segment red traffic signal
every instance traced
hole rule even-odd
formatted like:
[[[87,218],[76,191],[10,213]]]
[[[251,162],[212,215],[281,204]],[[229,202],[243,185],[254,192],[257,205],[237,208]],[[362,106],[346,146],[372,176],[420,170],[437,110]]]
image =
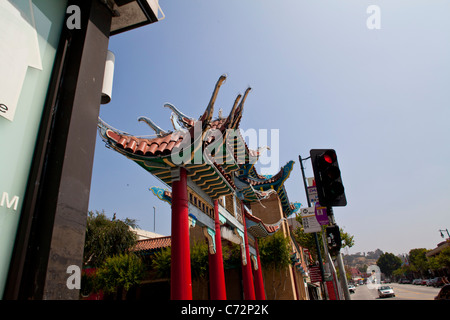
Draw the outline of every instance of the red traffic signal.
[[[344,206],[347,204],[344,187],[342,183],[341,174],[337,160],[337,156],[335,150],[331,149],[312,149],[310,152],[319,201],[320,204],[324,206]]]
[[[332,164],[337,159],[336,154],[334,151],[335,150],[329,150],[325,151],[321,157],[322,161],[328,164]]]

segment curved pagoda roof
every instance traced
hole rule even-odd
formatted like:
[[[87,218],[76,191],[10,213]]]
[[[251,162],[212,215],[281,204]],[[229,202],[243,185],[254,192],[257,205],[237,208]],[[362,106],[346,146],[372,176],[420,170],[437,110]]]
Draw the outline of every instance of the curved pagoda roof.
[[[293,168],[293,161],[288,162],[278,173],[270,177],[259,175],[253,167],[260,155],[262,150],[252,150],[248,148],[239,130],[239,125],[242,117],[244,105],[251,88],[246,88],[244,95],[238,95],[228,116],[224,118],[219,110],[219,117],[213,119],[214,106],[220,87],[226,81],[226,75],[221,75],[216,84],[209,102],[203,114],[197,119],[185,115],[171,104],[167,103],[163,106],[172,110],[171,118],[173,130],[163,130],[147,117],[139,117],[138,121],[145,123],[153,129],[156,135],[152,138],[136,136],[116,129],[107,124],[99,118],[98,125],[100,135],[109,147],[132,160],[170,187],[172,182],[172,169],[182,166],[187,169],[188,177],[212,199],[236,193],[239,198],[247,203],[257,201],[268,197],[271,193],[276,192],[280,198],[286,215],[292,214],[292,209],[284,187],[284,183]]]

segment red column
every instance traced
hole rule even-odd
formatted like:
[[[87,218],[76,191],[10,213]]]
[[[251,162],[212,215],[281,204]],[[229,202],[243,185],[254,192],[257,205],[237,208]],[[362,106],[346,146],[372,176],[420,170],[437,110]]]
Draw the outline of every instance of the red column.
[[[172,181],[172,212],[171,235],[171,300],[192,300],[192,285],[191,276],[190,253],[189,228],[188,209],[187,176],[185,168],[179,167],[179,181]]]
[[[257,239],[255,239],[255,246],[257,258],[258,269],[254,270],[255,286],[255,291],[256,299],[259,300],[266,300],[263,280],[262,271],[259,252],[257,241]]]
[[[216,253],[214,254],[209,253],[209,265],[210,287],[210,300],[226,300],[226,291],[223,260],[221,236],[219,216],[218,207],[218,201],[214,200],[215,226],[215,239]]]
[[[298,289],[296,273],[295,268],[296,268],[294,264],[291,269],[292,269],[293,278],[294,282],[294,286],[297,299],[295,300],[300,300],[299,292]]]
[[[249,250],[247,231],[246,227],[244,206],[241,201],[241,207],[242,217],[244,229],[244,235],[245,251],[247,263],[246,266],[242,265],[242,271],[244,291],[244,300],[255,300],[255,292],[253,282],[252,270],[251,265]]]

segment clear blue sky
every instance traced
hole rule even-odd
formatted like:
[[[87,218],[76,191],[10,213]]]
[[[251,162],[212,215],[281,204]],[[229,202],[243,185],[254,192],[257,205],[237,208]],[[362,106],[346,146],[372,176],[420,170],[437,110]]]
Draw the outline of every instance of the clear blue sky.
[[[220,90],[215,109],[222,108],[227,116],[238,93],[243,93],[249,84],[253,89],[247,100],[241,125],[243,129],[279,129],[280,141],[279,167],[291,160],[295,161],[294,170],[285,185],[290,201],[306,202],[297,155],[309,156],[309,150],[316,148],[333,148],[337,151],[348,203],[346,207],[335,208],[335,220],[347,232],[355,236],[355,245],[349,253],[373,251],[378,248],[385,252],[406,253],[413,248],[434,248],[442,239],[437,230],[450,228],[450,21],[448,17],[450,2],[443,0],[392,0],[388,1],[342,0],[303,1],[219,0],[161,1],[160,4],[166,16],[163,21],[111,37],[110,46],[116,57],[112,102],[101,107],[100,117],[115,128],[138,135],[154,134],[148,126],[137,121],[138,116],[148,116],[164,129],[172,129],[169,109],[162,107],[165,102],[172,103],[186,114],[196,118],[204,111],[219,75],[226,73],[229,77]],[[147,190],[152,186],[163,186],[159,181],[136,164],[111,150],[97,139],[89,209],[104,210],[110,217],[115,211],[118,218],[136,218],[141,228],[153,231],[153,206],[156,206],[156,233],[170,235],[170,207]],[[368,30],[366,22],[370,15],[366,12],[368,5],[378,5],[381,13],[381,30]],[[306,175],[312,176],[311,162],[305,161]]]

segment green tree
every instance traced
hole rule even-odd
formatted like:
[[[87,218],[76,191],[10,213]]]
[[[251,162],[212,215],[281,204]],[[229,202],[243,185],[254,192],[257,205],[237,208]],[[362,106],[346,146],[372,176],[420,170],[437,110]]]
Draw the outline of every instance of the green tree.
[[[190,248],[191,266],[191,274],[194,279],[199,279],[206,278],[208,274],[208,246],[206,243],[198,241],[193,244]],[[157,277],[163,279],[170,278],[171,266],[171,248],[167,247],[158,252],[154,254],[152,261],[152,267],[155,271]]]
[[[171,247],[168,247],[161,249],[161,251],[155,253],[152,260],[152,267],[155,271],[156,273],[156,277],[160,279],[165,279],[170,278],[171,272]]]
[[[423,276],[424,274],[428,273],[429,265],[429,263],[426,256],[427,249],[423,248],[417,248],[415,249],[411,249],[409,253],[409,259],[412,271],[415,272],[419,273]]]
[[[409,268],[408,266],[400,266],[402,267],[398,268],[392,272],[392,275],[398,279],[403,277],[408,276],[406,275],[410,273]]]
[[[379,249],[374,250],[376,251],[371,251],[367,252],[366,258],[369,259],[378,259],[383,253],[383,251]]]
[[[191,271],[193,279],[200,279],[204,278],[208,276],[208,245],[204,242],[198,241],[192,245],[190,249],[191,265]]]
[[[345,231],[341,228],[340,227],[340,232],[342,243],[342,248],[346,248],[344,247],[352,248],[350,247],[354,246],[354,236],[349,234],[350,233],[344,232]]]
[[[125,254],[121,254],[106,258],[106,259],[100,268],[96,271],[96,280],[98,288],[102,289],[107,293],[118,292],[117,298],[121,292],[122,299],[124,299],[128,290],[133,286],[139,284],[144,274],[145,268],[143,263],[140,258],[133,253],[129,253]]]
[[[394,253],[386,253],[388,252],[381,254],[376,263],[378,267],[380,267],[381,272],[390,277],[393,273],[393,272],[401,267],[402,263],[401,259],[393,254]]]
[[[429,268],[432,270],[436,271],[442,268],[442,266],[440,262],[439,261],[437,256],[431,256],[433,257],[429,257],[428,260]]]
[[[240,246],[239,244],[231,243],[231,242],[226,245],[222,246],[223,259],[224,263],[224,267],[225,269],[229,269],[234,268],[240,266],[241,262],[241,251]]]
[[[315,240],[314,235],[313,233],[305,233],[303,228],[298,228],[293,232],[296,242],[302,247],[308,249],[310,253],[314,260],[317,260],[317,249]],[[319,243],[320,249],[322,253],[324,252],[323,243],[322,243],[319,238]]]
[[[441,251],[437,257],[438,262],[441,266],[441,268],[449,268],[450,270],[450,247],[446,247]]]
[[[289,242],[289,239],[284,236],[282,232],[278,232],[268,237],[259,239],[258,244],[261,264],[266,268],[272,268],[276,270],[282,269],[286,267],[290,264],[290,256],[291,250]]]
[[[299,227],[294,230],[293,234],[296,241],[301,247],[308,249],[316,261],[317,259],[317,249],[315,240],[314,233],[305,233],[303,227]],[[343,228],[340,228],[341,244],[342,249],[346,247],[351,248],[354,244],[354,236],[346,232],[344,232]],[[319,233],[319,246],[323,256],[324,250],[322,238]],[[303,223],[300,215],[296,217],[298,222]],[[325,232],[325,226],[322,226],[322,232]]]
[[[428,262],[429,268],[436,271],[442,269],[449,268],[450,270],[450,247],[447,247],[442,250],[439,254],[428,258]]]
[[[89,211],[87,221],[85,241],[83,263],[92,267],[99,267],[107,258],[124,253],[136,244],[137,238],[136,234],[130,230],[130,227],[136,227],[136,221],[131,219],[126,218],[124,221],[117,219],[114,217],[111,219],[107,218],[105,212]]]

